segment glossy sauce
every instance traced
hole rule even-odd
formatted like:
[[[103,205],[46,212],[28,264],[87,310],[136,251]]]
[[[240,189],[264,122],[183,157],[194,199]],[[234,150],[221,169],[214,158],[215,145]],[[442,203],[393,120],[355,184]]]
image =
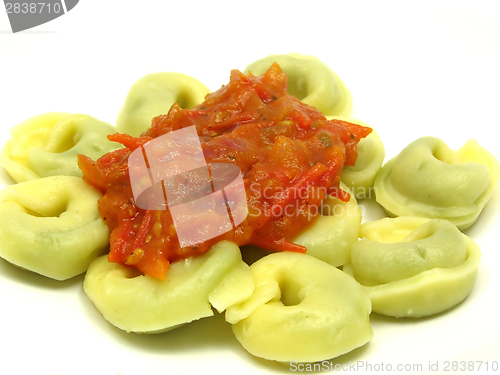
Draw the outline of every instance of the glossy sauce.
[[[311,225],[320,212],[319,208],[327,193],[348,201],[349,195],[339,189],[340,173],[344,165],[354,165],[357,155],[357,142],[371,132],[368,128],[338,120],[329,121],[316,109],[303,103],[287,93],[287,78],[276,63],[262,77],[246,76],[236,70],[231,72],[230,82],[217,91],[208,95],[203,103],[190,110],[184,109],[174,104],[167,115],[154,117],[151,128],[140,137],[117,134],[107,137],[111,140],[122,143],[125,148],[110,152],[96,161],[79,154],[79,165],[86,181],[104,193],[99,202],[99,213],[111,231],[109,261],[125,264],[163,280],[171,262],[206,252],[216,243],[222,240],[231,240],[240,246],[249,244],[275,251],[287,251],[305,252],[306,248],[293,244],[292,240]],[[208,241],[184,248],[180,246],[170,212],[139,209],[134,202],[128,169],[128,157],[132,151],[157,137],[192,125],[196,128],[207,163],[232,163],[240,168],[245,185],[249,213],[245,221],[232,230]]]

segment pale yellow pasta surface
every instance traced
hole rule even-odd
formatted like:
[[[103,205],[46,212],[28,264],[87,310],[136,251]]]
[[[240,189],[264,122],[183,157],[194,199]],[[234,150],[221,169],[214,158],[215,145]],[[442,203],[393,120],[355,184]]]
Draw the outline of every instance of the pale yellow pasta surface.
[[[500,176],[500,167],[498,162],[492,154],[483,148],[475,140],[469,140],[459,151],[453,151],[440,139],[433,137],[423,137],[411,143],[398,155],[385,164],[375,179],[374,186],[377,200],[391,216],[417,216],[449,220],[462,230],[466,229],[476,221],[483,208],[496,190]]]
[[[313,56],[309,56],[296,53],[291,53],[283,55],[271,55],[256,61],[247,66],[244,71],[246,73],[250,72],[255,75],[261,75],[265,73],[274,62],[277,62],[288,78],[288,92],[300,100],[304,103],[315,107],[319,110],[326,116],[339,116],[350,117],[352,110],[352,102],[351,93],[337,75],[326,65],[317,58]]]
[[[336,267],[348,263],[350,259],[350,253],[352,245],[357,241],[362,218],[361,211],[352,193],[351,198],[349,202],[344,202],[339,199],[328,196],[324,201],[322,207],[322,213],[310,227],[306,229],[303,233],[293,240],[294,243],[306,247],[307,254],[326,262]],[[342,182],[340,187],[346,191],[351,192]]]
[[[419,218],[415,217],[401,217],[393,219],[389,218],[363,224],[360,233],[361,240],[352,247],[351,264],[344,266],[344,270],[362,284],[372,300],[373,311],[381,314],[398,317],[422,317],[442,312],[454,306],[466,298],[475,283],[481,254],[479,248],[471,239],[464,235],[452,224],[445,220]]]
[[[77,154],[84,154],[95,160],[106,153],[121,146],[117,143],[108,141],[106,136],[116,132],[116,127],[87,115],[54,112],[37,115],[10,129],[11,137],[4,146],[0,155],[0,163],[17,183],[43,177],[62,175],[82,177],[82,173],[77,164]]]
[[[247,301],[229,308],[226,312],[226,320],[233,324],[233,330],[239,342],[252,354],[269,360],[307,362],[320,361],[341,355],[367,343],[373,336],[369,320],[371,308],[370,300],[362,288],[355,280],[336,268],[308,255],[288,252],[270,254],[251,265],[250,269],[255,283],[255,291]]]
[[[97,208],[97,202],[101,194],[84,182],[81,178],[69,176],[58,176],[38,179],[17,184],[0,191],[0,215],[4,219],[0,229],[0,256],[13,264],[51,278],[61,280],[70,278],[86,271],[92,260],[107,251],[109,240],[108,230],[101,220]]]
[[[167,114],[173,104],[178,103],[181,108],[189,109],[202,102],[206,96],[210,91],[204,84],[192,77],[181,73],[169,72],[162,73],[152,73],[141,78],[133,84],[128,93],[125,102],[120,111],[116,123],[119,132],[126,133],[137,137],[151,126],[151,120],[156,116]]]
[[[196,257],[174,262],[166,274],[166,280],[160,280],[148,275],[142,275],[135,269],[116,263],[109,263],[106,256],[98,258],[91,264],[84,281],[84,290],[97,308],[110,323],[123,330],[130,332],[155,333],[166,331],[188,322],[213,315],[212,306],[221,312],[230,306],[245,300],[253,293],[254,285],[249,268],[241,259],[239,248],[234,243],[225,241],[216,245],[206,253]]]

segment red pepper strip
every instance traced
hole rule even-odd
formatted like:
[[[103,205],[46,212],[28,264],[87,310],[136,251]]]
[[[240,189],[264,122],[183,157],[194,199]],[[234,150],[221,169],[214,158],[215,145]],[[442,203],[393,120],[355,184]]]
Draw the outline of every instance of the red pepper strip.
[[[99,158],[97,161],[100,167],[105,168],[113,167],[113,164],[121,161],[125,158],[127,157],[130,152],[131,151],[127,148],[122,148],[115,150],[108,153]]]
[[[166,280],[166,274],[170,267],[170,262],[162,257],[154,257],[153,261],[141,263],[138,264],[138,269],[145,274],[156,278],[160,280]]]
[[[207,128],[211,130],[224,128],[232,126],[239,123],[243,123],[252,121],[257,119],[260,117],[258,113],[244,113],[228,118],[227,120],[217,123],[211,123]]]
[[[320,177],[318,182],[323,186],[328,186],[332,183],[332,179],[336,176],[338,171],[341,167],[343,162],[341,158],[337,158],[337,157],[330,160],[329,161],[328,170]]]
[[[133,151],[134,150],[142,146],[154,138],[148,136],[134,137],[127,134],[115,133],[107,136],[108,140],[115,142],[121,143],[126,147]]]
[[[338,119],[332,119],[331,122],[344,126],[351,134],[358,143],[361,139],[366,137],[372,132],[372,128],[362,126],[345,121]]]
[[[306,187],[310,185],[315,181],[319,179],[322,175],[328,171],[328,169],[325,165],[321,163],[317,163],[304,174],[295,184],[288,188],[276,199],[274,201],[270,211],[273,216],[276,217],[283,211],[286,205],[295,197],[299,196],[300,191],[299,190]]]
[[[106,189],[106,177],[105,179],[106,174],[99,166],[97,162],[94,161],[90,158],[81,154],[77,154],[78,162],[78,166],[83,173],[83,179],[89,184],[98,190],[104,193]]]
[[[119,227],[112,231],[110,238],[110,242],[111,246],[110,251],[108,255],[108,261],[113,263],[124,263],[130,254],[133,249],[131,249],[132,245],[133,244],[129,241],[134,238],[133,224],[132,224],[131,220],[127,220]]]
[[[321,184],[324,186],[328,186],[331,182],[332,178],[338,175],[338,171],[342,164],[342,156],[338,155],[331,159],[328,167],[328,171],[320,177],[319,182]],[[337,186],[333,186],[328,188],[328,194],[333,197],[337,198],[347,203],[350,199],[350,193],[346,192]]]
[[[296,252],[305,254],[307,250],[304,246],[298,245],[294,243],[287,241],[283,238],[276,240],[271,239],[267,238],[261,238],[251,241],[252,245],[263,248],[268,250],[277,251],[285,251]]]
[[[272,206],[268,209],[265,207],[259,207],[263,212],[255,223],[255,228],[261,229],[274,218],[278,217],[288,203],[295,197],[300,196],[299,190],[311,184],[320,177],[324,173],[329,169],[321,163],[318,163],[308,170],[296,183],[280,194],[279,198],[275,199]]]
[[[146,210],[145,214],[141,223],[141,225],[136,235],[136,236],[133,247],[135,249],[141,246],[145,243],[145,239],[147,235],[150,231],[151,229],[152,219],[155,211],[151,210]]]

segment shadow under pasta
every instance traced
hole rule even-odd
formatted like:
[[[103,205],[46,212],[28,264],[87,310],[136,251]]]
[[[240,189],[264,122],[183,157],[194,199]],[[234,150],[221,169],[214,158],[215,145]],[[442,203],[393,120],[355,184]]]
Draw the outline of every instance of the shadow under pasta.
[[[83,282],[83,275],[79,275],[69,279],[61,281],[49,278],[24,268],[11,263],[0,257],[0,278],[2,278],[10,281],[15,280],[16,283],[38,288],[53,289],[62,289],[74,287],[74,286]]]
[[[111,328],[113,333],[120,339],[130,345],[144,349],[148,352],[153,352],[165,354],[183,352],[198,352],[212,348],[235,348],[237,342],[231,330],[231,326],[224,320],[224,315],[214,311],[214,316],[197,320],[189,323],[170,331],[156,334],[127,333],[119,329],[108,323],[107,325]]]

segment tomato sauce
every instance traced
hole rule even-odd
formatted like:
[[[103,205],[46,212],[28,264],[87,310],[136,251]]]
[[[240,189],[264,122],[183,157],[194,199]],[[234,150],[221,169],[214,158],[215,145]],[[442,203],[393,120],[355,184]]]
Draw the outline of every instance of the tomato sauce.
[[[357,155],[357,143],[370,133],[371,129],[339,120],[328,121],[318,110],[301,102],[287,93],[287,77],[275,63],[263,76],[247,76],[236,70],[231,72],[230,82],[217,91],[208,95],[203,103],[190,110],[182,109],[175,103],[167,114],[155,117],[150,128],[138,138],[123,134],[110,135],[108,139],[121,143],[126,147],[110,152],[96,161],[79,154],[79,165],[87,182],[104,193],[99,202],[99,213],[111,232],[109,261],[128,265],[159,279],[164,279],[171,262],[204,253],[220,240],[230,240],[240,246],[249,244],[275,251],[287,251],[306,252],[305,248],[291,242],[312,223],[320,213],[319,208],[327,193],[346,201],[350,196],[339,188],[340,173],[344,165],[354,165]],[[205,242],[184,248],[180,246],[170,212],[139,209],[134,203],[128,168],[128,157],[131,152],[154,138],[192,125],[196,128],[207,163],[232,163],[240,168],[245,186],[249,214],[245,220],[233,230]]]

